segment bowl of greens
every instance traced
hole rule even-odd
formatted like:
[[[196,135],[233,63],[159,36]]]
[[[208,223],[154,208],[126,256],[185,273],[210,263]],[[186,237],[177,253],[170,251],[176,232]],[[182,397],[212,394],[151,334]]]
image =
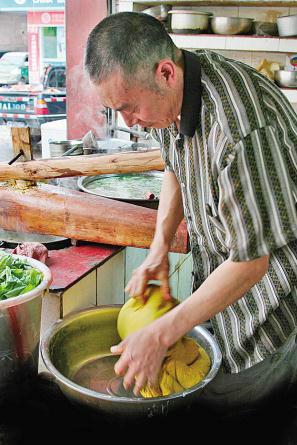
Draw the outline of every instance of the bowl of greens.
[[[6,379],[11,377],[14,372],[24,363],[34,367],[37,371],[39,354],[38,354],[40,335],[41,313],[42,298],[52,280],[50,269],[46,265],[39,261],[28,257],[0,252],[0,336],[1,340],[0,353],[0,387],[5,383]]]

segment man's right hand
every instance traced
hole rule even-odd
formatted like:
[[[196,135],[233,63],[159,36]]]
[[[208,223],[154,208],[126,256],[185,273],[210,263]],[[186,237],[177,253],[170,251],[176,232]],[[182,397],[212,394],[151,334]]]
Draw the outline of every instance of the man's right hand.
[[[171,299],[169,283],[169,266],[168,255],[160,254],[155,254],[150,252],[146,259],[138,268],[133,271],[132,276],[129,282],[126,287],[125,291],[132,297],[141,297],[145,303],[145,298],[144,294],[150,280],[159,280],[161,283],[162,291],[164,300],[169,300]]]

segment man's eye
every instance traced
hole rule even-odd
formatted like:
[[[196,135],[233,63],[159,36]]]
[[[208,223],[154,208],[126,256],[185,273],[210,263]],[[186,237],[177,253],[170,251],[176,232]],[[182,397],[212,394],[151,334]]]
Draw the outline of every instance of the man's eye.
[[[107,116],[109,108],[108,110],[108,107],[103,107],[98,110],[98,114],[101,114]]]

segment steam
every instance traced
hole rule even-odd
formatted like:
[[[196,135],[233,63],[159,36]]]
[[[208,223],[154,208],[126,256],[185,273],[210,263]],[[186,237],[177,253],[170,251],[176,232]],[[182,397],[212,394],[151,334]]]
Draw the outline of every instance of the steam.
[[[102,114],[102,106],[97,98],[97,101],[91,88],[91,84],[88,76],[83,67],[83,61],[82,61],[70,69],[67,74],[67,95],[75,99],[75,104],[71,102],[70,106],[75,106],[75,113],[73,113],[72,124],[72,129],[85,127],[85,131],[79,137],[83,137],[90,129],[98,139],[106,139],[106,116]]]

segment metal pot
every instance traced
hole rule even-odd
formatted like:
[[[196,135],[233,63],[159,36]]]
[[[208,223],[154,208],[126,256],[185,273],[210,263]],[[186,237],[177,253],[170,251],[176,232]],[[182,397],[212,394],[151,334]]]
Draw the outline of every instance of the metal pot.
[[[97,140],[97,149],[98,153],[103,154],[113,154],[123,152],[132,151],[136,149],[137,149],[138,144],[132,141],[121,139],[113,138],[109,138],[111,139],[101,140]]]
[[[286,16],[278,17],[277,20],[277,24],[279,36],[286,37],[292,36],[296,36],[297,34],[297,15],[292,15],[290,16]]]
[[[164,415],[170,410],[184,406],[197,398],[202,389],[217,375],[221,362],[221,353],[215,339],[205,328],[198,326],[194,327],[188,334],[198,342],[209,354],[211,361],[211,367],[207,376],[201,382],[186,390],[168,396],[145,399],[126,392],[122,387],[123,393],[119,391],[121,379],[116,377],[113,367],[118,357],[110,355],[110,347],[121,341],[117,332],[117,318],[121,305],[112,305],[93,308],[70,315],[52,325],[41,341],[41,355],[48,370],[55,378],[57,383],[64,394],[71,400],[94,408],[100,412],[119,415],[132,416],[138,415],[151,417],[157,415]],[[117,383],[117,392],[113,392]]]
[[[213,17],[210,22],[212,31],[216,34],[227,35],[247,34],[251,31],[253,23],[253,19],[249,18],[231,17]]]
[[[35,289],[19,296],[0,301],[0,336],[1,340],[0,363],[0,387],[5,385],[6,380],[13,376],[20,365],[24,363],[37,373],[38,371],[39,347],[40,333],[42,297],[51,282],[51,273],[49,268],[38,260],[19,255],[13,255],[13,257],[25,260],[33,267],[39,270],[43,273],[43,280]]]
[[[274,74],[274,78],[277,84],[281,87],[293,88],[297,88],[297,71],[281,70],[277,70]]]
[[[151,199],[147,199],[144,197],[143,199],[134,197],[135,198],[129,198],[125,197],[126,193],[125,186],[123,183],[122,194],[120,189],[119,193],[115,196],[110,196],[107,191],[100,191],[91,188],[94,181],[101,179],[112,178],[124,178],[133,179],[134,176],[142,176],[147,177],[151,180],[157,180],[160,184],[160,191],[161,189],[161,182],[164,176],[164,172],[156,171],[150,171],[142,173],[116,174],[98,175],[86,177],[79,177],[77,181],[77,185],[79,189],[85,192],[108,198],[126,202],[145,207],[156,209],[158,208],[159,200],[160,195],[156,196]],[[146,190],[143,190],[143,197],[145,194]]]
[[[148,8],[142,11],[142,12],[152,16],[156,18],[161,21],[166,21],[168,16],[168,12],[171,8],[171,6],[163,4],[160,5]]]
[[[256,21],[253,24],[253,32],[251,33],[261,36],[277,36],[278,34],[278,30],[277,23],[272,22],[268,22]]]
[[[210,13],[205,12],[201,12],[192,8],[187,9],[185,6],[181,9],[173,9],[167,13],[171,15],[171,26],[172,32],[177,33],[198,33],[207,32],[208,30]]]
[[[58,157],[68,155],[68,151],[70,155],[82,155],[83,153],[83,144],[81,140],[58,140],[56,141],[50,141],[49,143],[50,153],[51,157]],[[72,150],[71,152],[69,151]]]

